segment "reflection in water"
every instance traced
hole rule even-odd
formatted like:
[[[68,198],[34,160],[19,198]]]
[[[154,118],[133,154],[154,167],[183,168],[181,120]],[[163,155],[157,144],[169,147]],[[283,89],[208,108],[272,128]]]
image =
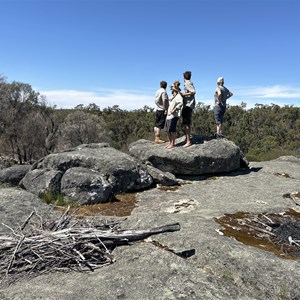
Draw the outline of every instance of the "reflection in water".
[[[257,247],[266,250],[271,251],[280,257],[293,259],[300,258],[300,213],[299,213],[291,209],[289,211],[277,214],[273,213],[268,213],[254,214],[243,212],[238,212],[234,214],[226,214],[223,216],[214,220],[223,227],[219,230],[226,236],[234,237],[237,240],[245,244]]]

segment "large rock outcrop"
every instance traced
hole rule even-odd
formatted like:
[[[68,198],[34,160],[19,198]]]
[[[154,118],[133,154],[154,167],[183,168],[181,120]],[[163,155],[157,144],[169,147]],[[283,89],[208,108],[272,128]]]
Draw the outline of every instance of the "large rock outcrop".
[[[204,174],[212,174],[232,171],[240,168],[243,156],[239,148],[232,142],[226,139],[218,140],[207,140],[200,136],[193,136],[192,141],[193,145],[187,148],[180,147],[180,139],[177,140],[178,146],[171,150],[165,148],[165,145],[156,144],[152,141],[144,140],[138,140],[129,146],[129,155],[110,147],[107,143],[93,144],[86,144],[58,153],[50,154],[31,166],[14,166],[0,171],[0,182],[20,186],[28,191],[40,196],[46,193],[50,193],[54,196],[61,193],[66,201],[75,201],[79,204],[91,204],[107,202],[116,194],[141,190],[152,187],[156,184],[167,185],[177,185],[179,180],[174,176],[185,175],[197,176]]]
[[[0,289],[0,299],[7,300],[56,299],[73,300],[87,299],[108,300],[122,299],[139,300],[201,299],[210,300],[267,300],[300,299],[299,281],[300,277],[299,260],[286,259],[271,252],[242,243],[231,237],[220,235],[220,225],[214,219],[239,212],[264,213],[280,213],[293,209],[294,213],[300,212],[299,207],[289,198],[282,196],[288,193],[300,191],[300,158],[284,157],[273,161],[261,162],[251,162],[249,168],[215,176],[209,180],[196,180],[184,182],[176,189],[153,188],[137,193],[137,206],[129,216],[122,218],[121,228],[137,230],[151,228],[177,222],[182,226],[180,231],[153,236],[144,241],[128,246],[117,247],[112,253],[116,261],[92,272],[77,272],[44,274],[30,280],[25,278],[9,286]],[[0,200],[5,199],[5,203],[0,205],[0,215],[2,223],[13,225],[19,223],[18,215],[12,215],[14,210],[25,210],[30,211],[35,202],[26,202],[23,193],[12,194],[10,191],[4,199],[0,192]],[[112,217],[99,216],[94,218],[94,222],[106,220]]]
[[[201,137],[195,137],[192,138],[193,145],[187,148],[181,147],[180,144],[176,147],[172,149],[166,149],[164,144],[156,144],[151,141],[145,140],[139,140],[129,145],[129,152],[130,154],[143,162],[150,162],[155,167],[165,172],[169,172],[176,175],[199,175],[233,171],[240,168],[242,155],[239,147],[232,142],[226,139],[216,140],[205,140]]]
[[[20,184],[25,189],[39,195],[48,192],[56,193],[60,192],[66,196],[66,200],[72,200],[79,201],[80,204],[86,204],[107,202],[113,194],[141,190],[149,187],[154,183],[146,168],[136,158],[115,149],[104,143],[98,144],[85,144],[64,152],[51,154],[36,163],[23,179]]]

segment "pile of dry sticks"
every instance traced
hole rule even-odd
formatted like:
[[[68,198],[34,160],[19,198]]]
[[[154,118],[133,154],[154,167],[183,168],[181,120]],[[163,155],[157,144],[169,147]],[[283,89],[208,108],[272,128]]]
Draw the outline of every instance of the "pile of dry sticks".
[[[35,276],[43,273],[55,271],[68,271],[73,270],[82,271],[93,270],[103,265],[112,263],[114,259],[111,253],[114,248],[119,245],[129,244],[133,242],[147,238],[151,235],[166,232],[171,232],[180,230],[180,226],[178,223],[155,228],[147,230],[121,230],[117,229],[119,223],[109,223],[105,222],[99,225],[92,225],[84,219],[80,219],[74,220],[75,213],[69,215],[69,207],[60,217],[59,219],[52,222],[43,222],[41,217],[34,210],[21,227],[15,230],[4,224],[2,224],[10,229],[12,235],[6,236],[0,236],[0,276],[4,281],[9,282],[15,281],[24,276]],[[30,221],[34,216],[40,218],[40,226],[31,226],[30,230],[25,230],[29,225]]]

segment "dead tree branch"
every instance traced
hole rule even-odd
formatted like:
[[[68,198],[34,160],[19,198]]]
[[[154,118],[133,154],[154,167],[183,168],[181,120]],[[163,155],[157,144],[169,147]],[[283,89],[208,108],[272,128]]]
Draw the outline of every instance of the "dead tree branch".
[[[91,225],[84,221],[75,220],[72,224],[71,220],[75,214],[69,215],[69,208],[58,220],[46,226],[50,222],[44,222],[39,226],[31,228],[31,232],[26,234],[24,230],[31,219],[35,216],[42,222],[42,218],[33,211],[19,229],[15,230],[6,225],[11,231],[11,236],[0,236],[0,277],[10,280],[18,280],[19,277],[31,275],[36,275],[57,270],[64,271],[75,270],[80,271],[93,270],[101,266],[112,263],[114,259],[111,252],[116,246],[120,245],[129,244],[135,241],[142,240],[152,235],[180,230],[180,225],[177,223],[146,230],[119,230],[115,226],[101,225]]]

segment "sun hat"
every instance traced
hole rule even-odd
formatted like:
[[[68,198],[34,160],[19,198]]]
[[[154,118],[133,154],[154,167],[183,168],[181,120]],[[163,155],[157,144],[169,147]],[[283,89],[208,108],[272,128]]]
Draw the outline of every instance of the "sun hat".
[[[171,92],[173,90],[174,90],[178,92],[179,92],[182,90],[178,87],[180,86],[175,86],[173,83],[170,87]]]
[[[180,88],[180,84],[181,84],[179,80],[175,80],[173,84],[173,85],[179,89],[180,91],[181,89]]]

